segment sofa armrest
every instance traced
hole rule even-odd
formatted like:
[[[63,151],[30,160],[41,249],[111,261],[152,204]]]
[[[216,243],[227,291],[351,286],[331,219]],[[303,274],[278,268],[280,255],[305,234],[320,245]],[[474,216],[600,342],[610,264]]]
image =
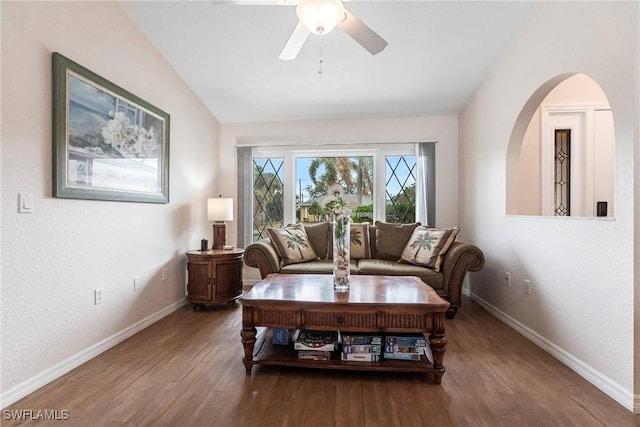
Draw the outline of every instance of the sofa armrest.
[[[281,260],[274,247],[269,241],[258,241],[250,244],[245,248],[244,257],[244,263],[250,267],[258,268],[260,272],[261,278],[265,278],[268,274],[280,272]]]
[[[453,315],[461,305],[461,296],[464,279],[467,271],[480,271],[484,264],[484,256],[482,251],[477,247],[469,243],[461,242],[454,242],[445,255],[441,266],[441,270],[443,274],[443,289],[447,295],[446,299],[450,302],[451,308]]]

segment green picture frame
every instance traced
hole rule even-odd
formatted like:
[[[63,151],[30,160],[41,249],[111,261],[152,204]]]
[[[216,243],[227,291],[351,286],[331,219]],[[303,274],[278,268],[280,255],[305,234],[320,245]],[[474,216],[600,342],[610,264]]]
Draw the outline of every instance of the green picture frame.
[[[169,141],[170,115],[55,51],[52,55],[53,88],[53,197],[131,202],[169,203]]]

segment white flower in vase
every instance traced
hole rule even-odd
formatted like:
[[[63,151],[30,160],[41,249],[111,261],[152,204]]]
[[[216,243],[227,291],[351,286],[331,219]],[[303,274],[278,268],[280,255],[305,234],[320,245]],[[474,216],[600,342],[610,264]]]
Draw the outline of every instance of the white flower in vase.
[[[349,285],[350,263],[350,222],[352,210],[357,204],[356,198],[348,194],[344,194],[343,188],[338,184],[334,184],[329,187],[327,196],[323,200],[324,211],[333,216],[333,258],[334,266],[333,273],[334,289],[338,291],[343,291],[348,290]]]

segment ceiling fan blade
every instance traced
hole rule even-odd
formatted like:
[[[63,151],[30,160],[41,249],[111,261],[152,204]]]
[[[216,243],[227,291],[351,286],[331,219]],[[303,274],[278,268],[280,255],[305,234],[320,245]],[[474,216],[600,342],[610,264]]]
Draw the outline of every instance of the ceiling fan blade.
[[[284,60],[291,60],[295,59],[295,58],[302,47],[308,36],[310,34],[306,27],[300,22],[298,22],[289,39],[282,50],[280,54],[279,59]]]
[[[374,55],[384,50],[388,43],[370,28],[347,10],[345,10],[346,17],[345,20],[338,24],[337,26],[361,45],[373,55]]]

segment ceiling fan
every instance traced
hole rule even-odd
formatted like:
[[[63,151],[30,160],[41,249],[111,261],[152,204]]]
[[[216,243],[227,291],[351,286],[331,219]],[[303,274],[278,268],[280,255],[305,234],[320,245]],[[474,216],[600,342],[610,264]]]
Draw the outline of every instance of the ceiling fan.
[[[388,45],[386,41],[355,16],[345,9],[341,0],[300,0],[295,8],[299,21],[280,54],[279,59],[284,60],[291,60],[296,57],[310,33],[322,35],[328,33],[336,26],[342,30],[367,50],[373,55],[379,53]]]
[[[345,8],[341,0],[209,0],[213,3],[222,4],[226,3],[252,5],[296,5],[296,11],[299,21],[278,57],[282,60],[294,60],[310,33],[322,35],[328,33],[336,26],[343,31],[373,55],[383,51],[388,44],[385,40]]]

